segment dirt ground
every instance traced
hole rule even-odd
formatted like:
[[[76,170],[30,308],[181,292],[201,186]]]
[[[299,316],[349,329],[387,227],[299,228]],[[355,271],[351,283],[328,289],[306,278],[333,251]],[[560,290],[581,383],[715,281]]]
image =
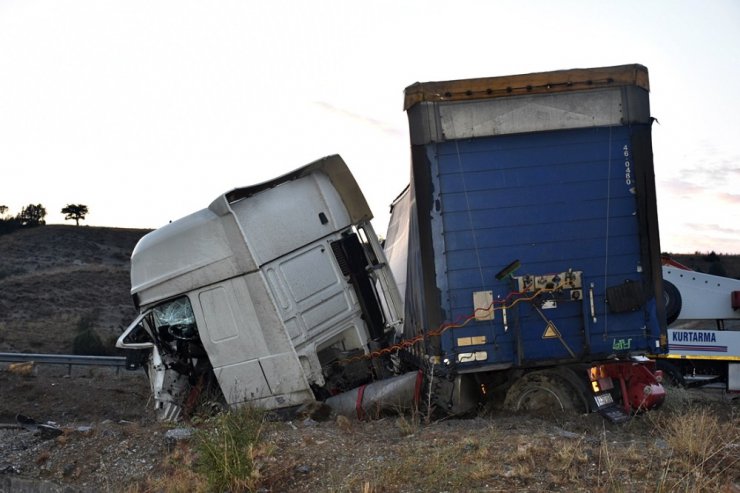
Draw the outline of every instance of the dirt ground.
[[[259,488],[260,492],[305,491],[320,492],[357,491],[365,492],[550,491],[655,491],[656,477],[670,461],[671,449],[655,430],[655,416],[639,416],[625,425],[613,425],[597,415],[514,415],[495,409],[469,419],[444,419],[425,424],[411,416],[390,416],[367,423],[333,417],[321,423],[308,418],[266,422],[263,430]],[[103,368],[75,367],[69,374],[67,367],[37,366],[30,375],[20,375],[0,370],[0,424],[0,491],[162,491],[162,478],[172,471],[173,462],[189,460],[180,443],[166,438],[173,428],[189,429],[190,424],[164,424],[155,422],[150,406],[148,383],[143,373]],[[705,405],[737,428],[740,406],[721,392],[683,394],[684,401]],[[51,422],[62,434],[52,437],[14,426],[19,413],[42,423]],[[725,466],[721,480],[725,491],[740,492],[740,468],[736,462]],[[640,471],[640,477],[615,478],[631,471]],[[622,464],[609,464],[609,456],[621,458]],[[701,487],[682,491],[710,491]]]
[[[7,364],[0,374],[2,397],[0,404],[0,491],[22,491],[21,485],[29,484],[27,491],[62,491],[54,485],[71,485],[74,491],[116,491],[128,481],[144,478],[159,461],[165,449],[161,426],[154,422],[153,414],[146,409],[150,391],[144,374],[99,367],[73,367],[71,373],[66,366],[36,366],[31,374],[21,375],[8,371]],[[49,423],[63,433],[59,436],[45,437],[37,431],[17,427],[17,418],[19,414],[43,424]],[[38,480],[47,481],[46,490],[37,488]]]

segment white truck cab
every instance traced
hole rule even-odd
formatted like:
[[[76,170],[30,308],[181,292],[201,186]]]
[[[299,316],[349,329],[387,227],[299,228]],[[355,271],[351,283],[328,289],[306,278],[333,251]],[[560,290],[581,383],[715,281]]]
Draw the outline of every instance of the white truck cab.
[[[149,233],[138,242],[131,259],[131,292],[141,314],[120,336],[116,346],[139,351],[130,366],[146,366],[160,420],[175,420],[206,395],[232,406],[247,402],[268,409],[285,408],[324,398],[371,381],[384,371],[382,360],[355,357],[389,345],[400,330],[402,310],[399,295],[371,222],[372,214],[354,178],[341,157],[334,154],[267,182],[231,191],[218,197],[210,206]]]

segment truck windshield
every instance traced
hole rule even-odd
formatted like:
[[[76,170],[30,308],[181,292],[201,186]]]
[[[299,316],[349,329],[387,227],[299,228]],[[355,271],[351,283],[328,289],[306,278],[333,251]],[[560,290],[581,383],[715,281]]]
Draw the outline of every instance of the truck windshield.
[[[187,340],[196,338],[198,334],[192,307],[188,298],[184,296],[156,306],[152,310],[152,314],[156,329],[161,336],[168,334],[176,339],[183,339]]]
[[[169,300],[141,313],[125,331],[119,339],[118,347],[139,349],[152,347],[155,340],[162,341],[170,341],[174,339],[185,340],[193,340],[199,337],[192,308],[189,300],[185,295],[173,300]]]

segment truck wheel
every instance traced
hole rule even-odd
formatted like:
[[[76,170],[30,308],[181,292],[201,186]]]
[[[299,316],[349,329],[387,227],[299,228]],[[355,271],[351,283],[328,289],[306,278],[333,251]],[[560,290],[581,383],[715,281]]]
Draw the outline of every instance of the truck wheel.
[[[685,387],[686,383],[679,368],[671,363],[663,359],[656,359],[656,369],[663,371],[663,379],[662,383],[666,386],[681,387]]]
[[[678,317],[680,313],[682,305],[682,299],[679,290],[670,282],[663,279],[663,288],[665,307],[666,317],[668,325],[672,324]]]
[[[582,399],[578,398],[577,390],[567,381],[552,371],[536,371],[527,374],[516,381],[507,392],[504,404],[506,408],[515,411],[552,411],[585,412]]]

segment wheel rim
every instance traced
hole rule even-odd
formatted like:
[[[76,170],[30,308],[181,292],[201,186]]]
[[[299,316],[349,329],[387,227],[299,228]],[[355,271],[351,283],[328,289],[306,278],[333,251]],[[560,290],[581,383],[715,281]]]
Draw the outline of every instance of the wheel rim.
[[[558,408],[562,411],[566,410],[567,408],[558,394],[547,388],[539,387],[532,388],[523,393],[517,400],[516,410],[528,410],[533,411],[537,410],[550,409],[549,403],[557,403]],[[532,407],[531,403],[539,401],[538,405]],[[535,397],[538,395],[545,396],[543,397]]]

